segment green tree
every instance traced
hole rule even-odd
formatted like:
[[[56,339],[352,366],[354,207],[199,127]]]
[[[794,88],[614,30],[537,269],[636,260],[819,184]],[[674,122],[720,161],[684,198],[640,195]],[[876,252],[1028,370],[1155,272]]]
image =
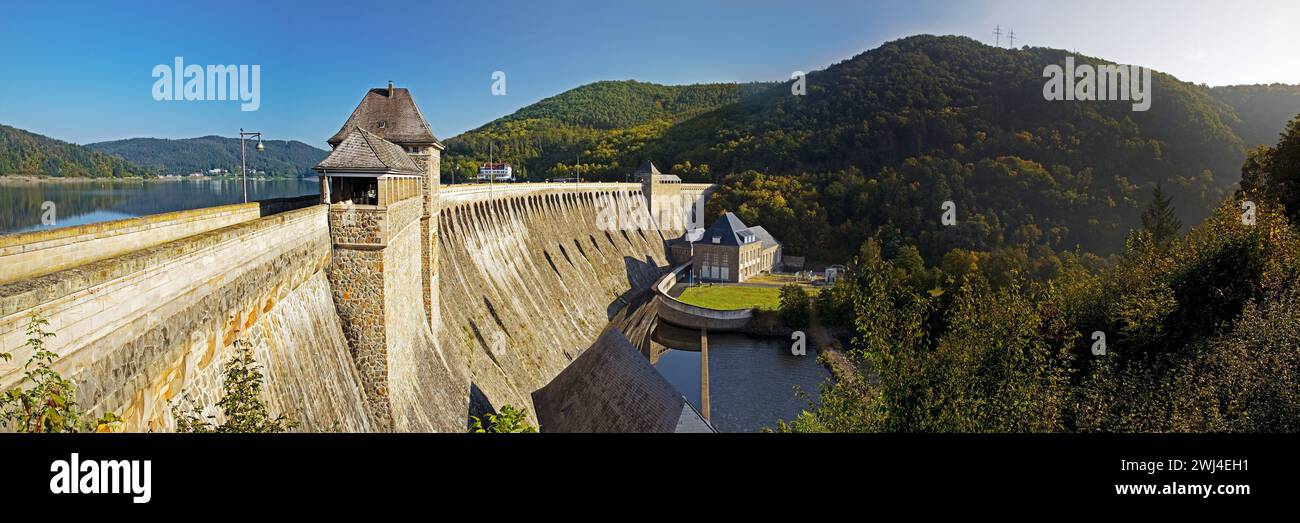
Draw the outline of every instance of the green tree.
[[[254,359],[251,344],[244,340],[237,340],[234,345],[235,352],[226,364],[223,382],[223,395],[216,405],[225,418],[219,422],[216,416],[205,416],[199,411],[186,411],[177,403],[172,403],[172,413],[177,423],[177,432],[202,433],[271,433],[284,432],[297,427],[298,423],[282,415],[271,416],[262,398],[263,376]]]
[[[1257,197],[1265,192],[1268,177],[1272,170],[1271,164],[1272,160],[1273,148],[1267,145],[1260,145],[1248,151],[1246,160],[1242,167],[1242,178],[1238,195],[1245,197]]]
[[[797,284],[786,284],[780,288],[780,302],[779,309],[781,317],[787,326],[793,329],[802,329],[808,326],[811,301],[807,291]]]
[[[518,409],[508,404],[503,406],[498,413],[488,413],[482,417],[476,416],[471,416],[470,433],[537,433],[536,428],[529,425],[526,417],[527,409]]]
[[[1270,172],[1266,184],[1270,194],[1285,206],[1288,216],[1296,223],[1300,217],[1300,117],[1291,120],[1277,145],[1273,149],[1269,157],[1268,167]]]
[[[1144,229],[1150,233],[1154,243],[1161,249],[1167,249],[1177,235],[1182,226],[1181,222],[1177,217],[1170,198],[1165,196],[1161,185],[1157,184],[1153,189],[1151,202],[1141,215],[1141,219]]]

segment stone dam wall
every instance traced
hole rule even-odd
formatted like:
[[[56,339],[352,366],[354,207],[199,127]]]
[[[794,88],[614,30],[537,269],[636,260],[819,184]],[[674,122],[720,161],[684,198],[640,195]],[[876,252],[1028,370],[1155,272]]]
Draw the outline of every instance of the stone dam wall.
[[[309,205],[320,199],[314,197],[269,200],[165,213],[134,218],[52,229],[23,234],[0,235],[0,280],[2,284],[59,270],[68,269],[205,232]]]
[[[189,399],[196,405],[212,405],[220,395],[222,368],[236,340],[250,341],[264,370],[269,404],[302,423],[301,430],[365,431],[372,427],[323,273],[331,253],[325,206],[314,206],[246,221],[44,275],[0,285],[0,347],[14,356],[0,365],[0,388],[15,385],[31,352],[22,346],[31,314],[45,318],[56,335],[47,345],[59,355],[55,369],[78,384],[78,402],[94,414],[111,411],[123,416],[127,431],[169,430],[174,427],[169,404]],[[0,272],[8,272],[13,265],[2,264]]]
[[[272,411],[299,421],[301,431],[465,431],[468,417],[511,405],[528,409],[531,422],[538,423],[532,398],[614,324],[633,339],[647,340],[654,322],[652,285],[669,269],[664,246],[682,231],[602,226],[601,212],[646,213],[639,184],[514,184],[506,188],[442,188],[439,209],[426,228],[415,205],[388,207],[377,237],[348,238],[336,212],[313,197],[200,209],[34,233],[0,236],[0,350],[14,356],[0,364],[0,390],[17,384],[28,357],[25,331],[33,314],[48,319],[56,370],[77,383],[79,404],[94,416],[109,410],[121,415],[128,431],[173,431],[172,405],[212,406],[221,396],[223,368],[238,341],[248,341],[265,376],[264,395]],[[363,319],[378,312],[379,322],[368,325]],[[422,258],[435,251],[432,268]]]
[[[492,199],[444,199],[440,220],[440,345],[465,368],[470,394],[470,414],[510,405],[529,408],[529,418],[536,423],[531,394],[546,385],[599,337],[602,331],[626,305],[647,291],[667,266],[665,240],[680,235],[680,231],[632,230],[602,230],[597,221],[599,211],[611,201],[635,211],[643,200],[637,184],[605,184],[616,188],[560,189],[508,192],[495,195]]]

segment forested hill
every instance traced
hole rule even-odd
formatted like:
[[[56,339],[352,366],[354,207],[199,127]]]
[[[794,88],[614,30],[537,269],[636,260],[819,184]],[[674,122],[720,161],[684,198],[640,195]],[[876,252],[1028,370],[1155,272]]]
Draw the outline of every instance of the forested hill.
[[[770,172],[824,171],[855,167],[869,173],[923,155],[969,160],[1012,155],[1050,165],[1089,168],[1143,182],[1175,176],[1192,177],[1209,168],[1222,183],[1234,182],[1243,156],[1242,140],[1233,131],[1234,109],[1210,95],[1209,90],[1156,72],[1152,109],[1136,113],[1128,101],[1079,103],[1044,100],[1044,66],[1064,64],[1069,51],[1043,48],[1003,49],[962,37],[916,36],[892,42],[807,76],[808,96],[793,96],[788,89],[776,89],[676,127],[646,151],[668,157],[665,162],[687,157],[725,172],[755,169]],[[1076,63],[1101,64],[1112,62],[1076,55]]]
[[[101,153],[82,146],[54,139],[12,127],[0,125],[0,175],[21,175],[67,177],[92,177],[96,178],[142,176],[152,176],[151,172],[120,158]]]
[[[1300,112],[1300,85],[1276,84],[1267,85],[1247,85],[1216,87],[1211,89],[1214,96],[1232,106],[1240,120],[1234,127],[1247,147],[1276,144],[1288,121]]]
[[[704,84],[671,86],[630,81],[603,81],[585,85],[542,100],[476,129],[448,139],[443,161],[444,177],[450,177],[453,170],[459,178],[476,173],[477,163],[488,160],[489,143],[493,144],[494,159],[513,163],[518,175],[533,179],[573,175],[580,171],[586,177],[599,176],[620,180],[636,166],[609,160],[659,135],[671,125],[734,102],[775,85],[770,83],[728,84]],[[599,163],[587,159],[597,156],[604,159]],[[582,165],[574,168],[580,153]]]
[[[630,81],[602,81],[584,85],[525,107],[498,121],[516,121],[532,119],[549,119],[568,124],[600,129],[616,129],[644,124],[658,119],[690,114],[702,110],[716,108],[735,101],[747,93],[760,90],[772,84],[705,84],[670,86],[628,80]]]
[[[232,173],[239,172],[241,165],[240,139],[215,136],[206,136],[197,138],[181,139],[137,138],[88,144],[89,148],[116,156],[168,175],[185,175],[196,172],[205,172],[211,169],[224,169]],[[249,170],[255,169],[277,177],[295,177],[310,173],[310,168],[326,157],[328,152],[297,141],[265,140],[265,151],[255,151],[256,141],[247,142]]]
[[[1272,142],[1291,112],[1289,86],[1209,89],[1154,71],[1150,110],[1134,112],[1132,101],[1045,101],[1043,69],[1073,56],[1078,64],[1110,64],[1105,60],[1047,48],[1000,49],[965,37],[921,35],[897,40],[806,76],[806,96],[792,95],[790,81],[780,83],[665,86],[636,82],[601,82],[570,90],[449,140],[442,176],[471,176],[493,142],[497,159],[510,162],[531,179],[581,173],[586,179],[623,180],[646,159],[691,181],[720,181],[725,184],[709,213],[734,210],[747,222],[767,225],[794,253],[832,260],[846,260],[868,235],[879,235],[887,247],[912,244],[932,263],[953,248],[987,251],[1020,245],[1103,253],[1117,252],[1159,183],[1184,223],[1197,223],[1236,186],[1247,147]],[[938,229],[936,212],[945,201],[954,201],[962,218],[954,229]]]
[[[801,216],[773,233],[796,236],[790,251],[843,260],[871,233],[893,243],[918,245],[931,263],[953,248],[985,251],[1021,245],[1114,254],[1120,248],[1159,183],[1185,223],[1198,223],[1238,182],[1246,146],[1237,129],[1274,125],[1249,123],[1207,88],[1154,71],[1151,109],[1140,113],[1128,101],[1047,101],[1043,95],[1045,66],[1065,64],[1069,51],[1044,48],[999,49],[965,37],[924,35],[897,40],[807,76],[807,96],[792,96],[789,83],[673,126],[649,142],[623,152],[620,163],[648,157],[665,166],[688,161],[713,173],[752,173],[731,179],[713,211],[737,210],[745,221],[772,222],[771,216]],[[953,201],[964,218],[953,230],[938,227],[936,210],[946,201]],[[1073,55],[1078,64],[1108,64],[1104,59]],[[833,240],[818,241],[817,229]]]

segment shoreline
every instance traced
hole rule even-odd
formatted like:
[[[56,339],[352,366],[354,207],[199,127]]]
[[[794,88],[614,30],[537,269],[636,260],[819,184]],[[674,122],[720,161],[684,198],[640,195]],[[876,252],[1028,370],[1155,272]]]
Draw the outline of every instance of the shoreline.
[[[60,177],[37,175],[0,175],[0,185],[31,185],[47,183],[54,184],[72,184],[106,182],[138,182],[142,183],[157,182],[201,181],[241,180],[241,176],[202,176],[198,177],[180,176],[166,176],[144,177],[139,176],[119,177]],[[307,180],[303,177],[293,178],[286,177],[266,178],[258,178],[250,177],[248,181],[276,181]]]
[[[45,182],[54,183],[77,183],[101,181],[145,181],[155,178],[147,178],[139,176],[123,177],[57,177],[41,175],[0,175],[0,183],[8,182],[27,183],[41,183]]]

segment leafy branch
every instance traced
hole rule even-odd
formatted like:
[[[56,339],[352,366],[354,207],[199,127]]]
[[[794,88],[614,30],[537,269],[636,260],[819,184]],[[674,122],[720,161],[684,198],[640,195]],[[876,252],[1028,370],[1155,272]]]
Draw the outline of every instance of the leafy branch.
[[[204,415],[201,410],[185,409],[178,402],[171,405],[172,413],[177,423],[177,431],[191,433],[271,433],[284,432],[296,428],[299,424],[283,415],[271,416],[265,403],[261,398],[264,377],[254,359],[251,344],[244,340],[236,340],[235,353],[226,364],[222,397],[216,404],[217,409],[223,414],[224,420],[219,421],[217,415]]]
[[[23,346],[32,350],[33,354],[25,364],[23,377],[14,387],[0,394],[0,418],[4,424],[13,426],[17,432],[30,433],[55,433],[88,431],[111,432],[120,427],[121,418],[110,412],[93,422],[83,419],[84,414],[75,401],[76,389],[75,385],[52,368],[57,354],[47,347],[47,340],[57,335],[47,330],[49,321],[33,314],[26,330],[27,340]],[[12,359],[12,354],[0,352],[0,360],[7,361]]]

